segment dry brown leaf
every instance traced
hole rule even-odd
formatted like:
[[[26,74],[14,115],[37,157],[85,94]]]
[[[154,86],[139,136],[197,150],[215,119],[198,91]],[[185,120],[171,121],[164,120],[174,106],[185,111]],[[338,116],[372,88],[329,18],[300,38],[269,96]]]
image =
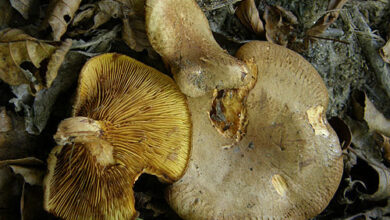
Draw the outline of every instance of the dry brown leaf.
[[[348,0],[331,0],[328,5],[328,12],[319,19],[311,28],[306,31],[306,35],[309,39],[313,41],[314,39],[310,38],[313,37],[320,36],[338,17],[341,9],[345,4]]]
[[[145,49],[151,49],[151,46],[148,40],[145,28],[145,24],[144,20],[138,17],[133,17],[133,19],[123,19],[122,36],[122,38],[129,47],[134,50],[138,52],[139,52]]]
[[[365,97],[364,119],[366,121],[370,129],[370,130],[379,132],[387,136],[390,136],[390,120],[384,117],[384,115],[379,111],[376,108],[373,104],[368,98],[366,95]]]
[[[241,23],[245,25],[247,28],[251,30],[259,36],[264,36],[264,27],[259,15],[259,13],[255,4],[254,0],[245,0],[240,3],[240,4],[237,9],[236,12],[237,17],[240,19]]]
[[[390,136],[390,120],[384,117],[384,115],[379,111],[376,108],[364,92],[358,91],[354,91],[352,94],[352,99],[353,113],[355,117],[359,120],[365,120],[370,130],[371,131],[375,131],[383,134],[387,136]]]
[[[390,63],[390,40],[388,40],[386,44],[379,50],[379,52],[382,58],[386,63]]]
[[[32,157],[28,157],[26,158],[16,159],[6,160],[0,161],[0,167],[8,166],[12,169],[15,174],[19,174],[24,178],[25,182],[26,182],[32,185],[42,185],[43,178],[45,173],[45,169],[44,162],[36,158]]]
[[[24,19],[28,19],[29,17],[29,13],[31,10],[36,1],[34,0],[10,0],[10,2],[13,8],[14,8],[22,15]]]
[[[12,85],[29,84],[31,80],[36,90],[41,89],[41,83],[37,82],[38,75],[28,75],[27,71],[23,70],[26,66],[27,62],[37,70],[40,66],[41,62],[52,54],[56,47],[49,44],[39,42],[38,40],[26,34],[22,30],[16,29],[6,29],[0,32],[0,55],[3,59],[0,65],[0,79],[9,84]]]
[[[53,45],[34,38],[26,34],[22,30],[16,29],[5,29],[0,32],[0,56],[3,60],[0,63],[0,79],[11,85],[30,84],[32,88],[33,93],[42,89],[49,87],[56,76],[58,69],[62,62],[65,55],[70,48],[71,42],[67,41],[57,49],[57,48],[53,42]]]
[[[30,184],[31,185],[36,185],[41,186],[43,182],[43,178],[45,173],[45,170],[44,169],[40,169],[25,167],[17,165],[9,165],[9,166],[13,171],[15,174],[19,174],[23,177],[25,182]]]
[[[337,117],[332,117],[332,118],[328,120],[330,124],[335,131],[339,139],[340,143],[341,146],[343,150],[349,147],[352,141],[352,134],[350,129],[346,123],[341,119]]]
[[[46,22],[47,23],[51,26],[53,32],[52,34],[53,38],[55,41],[59,41],[62,35],[66,32],[68,24],[70,23],[75,13],[79,7],[81,0],[53,0],[49,6],[48,14]],[[46,24],[45,27],[47,26]]]
[[[55,51],[51,56],[48,64],[45,79],[46,77],[45,87],[48,88],[52,85],[52,83],[57,76],[58,71],[65,58],[66,55],[70,49],[72,44],[72,40],[68,39],[66,39]]]
[[[94,25],[88,30],[92,30],[97,28],[108,21],[112,18],[114,18],[123,17],[121,4],[116,1],[112,0],[102,0],[97,3],[98,8],[98,12],[97,13],[94,17]]]
[[[26,158],[15,159],[1,160],[0,163],[0,167],[4,166],[8,166],[12,165],[16,166],[33,167],[40,167],[44,165],[44,162],[34,157],[24,157]]]
[[[86,5],[91,7],[83,7],[83,9],[80,8],[81,10],[82,11],[77,14],[76,14],[73,20],[71,25],[73,26],[77,26],[82,23],[86,21],[87,20],[91,19],[94,15],[95,14],[96,6],[95,4],[90,4],[92,5]]]
[[[266,35],[267,41],[284,46],[286,46],[290,43],[295,41],[296,37],[296,33],[294,33],[294,26],[298,24],[297,18],[290,12],[283,8],[279,6],[267,6],[265,10],[264,15]]]
[[[84,33],[97,28],[108,21],[112,18],[120,18],[124,19],[134,15],[139,16],[144,16],[144,0],[101,0],[96,3],[84,5],[80,8],[86,8],[80,12],[76,15],[74,20],[71,26],[76,26],[80,23],[85,21],[93,17],[93,25],[86,30],[77,31],[76,33]]]

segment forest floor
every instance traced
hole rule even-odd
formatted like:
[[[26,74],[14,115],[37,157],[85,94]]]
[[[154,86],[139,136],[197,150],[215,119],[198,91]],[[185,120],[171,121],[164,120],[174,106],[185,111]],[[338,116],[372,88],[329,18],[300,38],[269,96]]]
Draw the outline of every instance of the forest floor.
[[[329,12],[328,7],[329,1],[271,0],[261,1],[255,0],[256,6],[262,22],[265,23],[264,14],[268,6],[280,6],[297,18],[295,23],[289,23],[289,17],[280,16],[281,22],[286,24],[288,31],[284,33],[286,46],[299,53],[314,66],[323,79],[327,87],[330,100],[327,112],[327,119],[335,118],[342,124],[335,128],[343,141],[344,165],[344,173],[339,188],[330,204],[316,219],[390,219],[390,146],[389,137],[390,99],[390,65],[384,62],[379,54],[379,49],[385,45],[390,36],[390,2],[386,0],[348,0],[342,8],[337,9],[338,18],[327,28],[317,36],[311,36],[309,45],[305,45],[308,38],[307,31],[323,16]],[[165,67],[161,59],[148,43],[145,33],[143,19],[136,11],[128,21],[133,33],[130,37],[123,22],[129,18],[116,11],[117,6],[106,9],[114,0],[95,1],[91,0],[82,0],[65,33],[56,40],[52,36],[53,27],[44,26],[48,5],[48,0],[29,0],[27,5],[21,6],[11,0],[0,0],[0,56],[7,56],[6,50],[14,39],[5,39],[2,32],[8,28],[21,29],[25,33],[52,47],[57,51],[66,50],[61,59],[53,62],[58,65],[54,78],[48,83],[51,76],[45,72],[47,67],[22,66],[22,62],[16,64],[25,69],[24,75],[38,71],[42,79],[31,77],[19,85],[11,86],[0,79],[0,108],[0,125],[0,160],[4,161],[29,157],[37,158],[41,163],[30,159],[18,161],[19,165],[32,167],[34,175],[42,175],[38,170],[44,170],[46,158],[55,144],[52,138],[60,121],[70,115],[79,72],[86,60],[93,56],[107,52],[116,52],[128,55],[165,73],[169,72]],[[16,165],[6,162],[7,166],[0,166],[0,219],[55,219],[42,209],[42,187],[33,181],[14,174]],[[235,12],[240,2],[239,0],[196,0],[207,16],[213,34],[219,44],[233,55],[242,44],[253,40],[270,40],[263,34],[259,34],[248,28],[237,18]],[[142,175],[135,185],[136,208],[140,213],[140,219],[180,219],[169,207],[164,199],[163,190],[165,186],[152,176]],[[375,129],[371,126],[374,122],[366,118],[367,114],[375,114],[380,121]],[[12,119],[13,125],[11,129],[5,129],[4,113]],[[286,31],[271,26],[268,32]],[[375,108],[367,110],[368,102],[373,103]],[[66,44],[65,39],[70,39],[72,46]],[[104,14],[100,18],[96,16],[100,11]],[[20,32],[13,37],[21,37]],[[0,63],[0,70],[5,66]]]

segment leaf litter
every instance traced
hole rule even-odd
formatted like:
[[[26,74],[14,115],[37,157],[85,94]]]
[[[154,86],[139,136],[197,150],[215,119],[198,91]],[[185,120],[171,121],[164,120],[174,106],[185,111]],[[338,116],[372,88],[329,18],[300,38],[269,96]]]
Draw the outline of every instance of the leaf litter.
[[[390,14],[390,7],[386,1],[331,0],[306,2],[295,0],[247,0],[243,1],[197,0],[206,15],[218,41],[226,50],[232,53],[242,44],[255,39],[266,40],[286,46],[299,52],[314,65],[323,78],[328,88],[330,103],[327,117],[338,117],[332,124],[338,133],[343,149],[345,166],[343,180],[337,193],[328,208],[315,219],[355,219],[386,218],[390,215],[389,162],[389,84],[388,43],[384,40],[389,38],[387,19]],[[42,208],[42,189],[40,184],[47,154],[55,144],[51,138],[59,121],[70,114],[71,101],[80,69],[88,58],[104,52],[121,52],[145,61],[150,65],[167,72],[147,40],[144,23],[143,1],[121,0],[81,1],[47,0],[28,0],[18,1],[0,1],[0,51],[7,62],[0,62],[1,93],[0,99],[12,102],[0,108],[0,218],[13,219],[53,219]],[[162,190],[165,186],[152,177],[143,174],[135,187],[141,219],[180,219],[169,208],[165,202]],[[366,92],[356,101],[353,91],[358,89]]]

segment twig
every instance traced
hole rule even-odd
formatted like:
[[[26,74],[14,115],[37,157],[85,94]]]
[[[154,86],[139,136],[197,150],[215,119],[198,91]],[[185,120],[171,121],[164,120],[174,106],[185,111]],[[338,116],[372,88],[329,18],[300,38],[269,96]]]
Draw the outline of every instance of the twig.
[[[333,38],[321,37],[320,36],[308,35],[310,38],[315,38],[324,40],[328,40],[337,42],[347,44],[349,44],[349,42]]]
[[[370,35],[372,35],[372,31],[357,7],[355,7],[348,13],[341,13],[343,19],[345,23],[350,24],[360,31],[354,33],[358,33],[362,32],[366,34],[356,34],[358,40],[362,48],[363,53],[365,53],[365,57],[376,75],[377,78],[383,88],[386,92],[387,96],[390,97],[390,65],[386,64],[380,56],[378,51],[381,45],[375,38]]]
[[[227,6],[234,4],[243,0],[224,0],[226,1],[222,1],[211,5],[206,6],[208,5],[201,6],[201,9],[204,11],[211,11]]]
[[[353,147],[348,146],[346,149],[350,150],[353,153],[358,157],[368,163],[381,169],[383,169],[390,172],[390,169],[370,160],[365,157],[352,148]]]

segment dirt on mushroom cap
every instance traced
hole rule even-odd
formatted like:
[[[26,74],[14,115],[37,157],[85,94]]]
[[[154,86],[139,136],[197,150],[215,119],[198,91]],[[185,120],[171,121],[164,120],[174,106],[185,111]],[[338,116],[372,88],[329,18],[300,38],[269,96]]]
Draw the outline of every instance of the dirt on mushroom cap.
[[[57,216],[68,219],[130,219],[136,217],[136,211],[134,207],[133,184],[142,173],[148,173],[157,176],[161,181],[172,182],[180,178],[186,167],[191,147],[191,126],[190,117],[185,97],[169,77],[145,65],[126,56],[117,54],[105,54],[89,60],[81,72],[76,100],[73,110],[73,118],[67,119],[66,123],[61,124],[56,136],[68,144],[54,148],[51,153],[48,160],[48,167],[49,171],[44,181],[45,189],[45,209]],[[77,128],[73,128],[68,122],[73,122]],[[94,126],[78,126],[86,123]],[[91,132],[85,134],[83,130]],[[112,155],[107,157],[107,153]]]
[[[343,168],[341,150],[336,135],[325,119],[324,114],[314,115],[322,118],[325,128],[330,133],[326,136],[315,132],[316,126],[311,125],[307,110],[321,106],[325,112],[328,102],[327,91],[320,77],[313,67],[299,55],[287,49],[265,42],[254,42],[244,45],[236,56],[244,60],[254,59],[258,67],[258,81],[247,97],[248,126],[246,135],[238,144],[220,135],[210,122],[207,113],[211,109],[212,93],[198,98],[189,98],[189,105],[193,122],[193,150],[187,172],[181,180],[170,186],[167,195],[169,203],[180,216],[186,219],[242,219],[246,218],[305,219],[313,217],[322,211],[330,201],[339,184]],[[226,145],[232,145],[228,150]]]

